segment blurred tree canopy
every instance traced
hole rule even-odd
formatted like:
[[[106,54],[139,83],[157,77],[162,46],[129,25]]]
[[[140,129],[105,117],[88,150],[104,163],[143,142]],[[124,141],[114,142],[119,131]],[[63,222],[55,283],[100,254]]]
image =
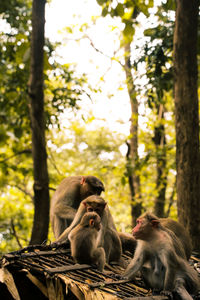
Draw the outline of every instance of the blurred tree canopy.
[[[80,24],[80,39],[88,38],[90,27],[94,25],[98,18],[111,18],[120,20],[121,24],[118,28],[111,28],[118,36],[120,44],[110,57],[111,62],[118,62],[125,74],[125,66],[128,66],[134,89],[134,100],[138,107],[136,114],[138,124],[135,133],[125,134],[121,134],[103,125],[96,125],[95,119],[92,112],[87,113],[80,109],[85,97],[92,99],[97,92],[101,94],[101,89],[88,80],[87,71],[83,74],[76,71],[76,65],[67,63],[61,64],[57,58],[56,50],[62,43],[52,43],[46,37],[44,51],[44,104],[50,192],[51,196],[57,186],[64,177],[72,175],[92,174],[100,178],[104,182],[106,189],[104,197],[109,204],[118,229],[124,231],[130,231],[135,212],[131,209],[137,197],[131,193],[129,184],[130,174],[139,178],[141,211],[149,209],[163,216],[177,217],[176,188],[176,146],[173,89],[173,63],[172,59],[175,10],[174,1],[161,1],[157,7],[152,0],[147,1],[139,0],[110,1],[96,0],[102,8],[102,16],[93,16],[93,24]],[[2,27],[0,43],[0,142],[1,146],[0,151],[0,252],[7,252],[15,250],[28,244],[30,239],[33,220],[33,173],[31,131],[29,112],[28,83],[30,68],[30,42],[32,1],[13,0],[6,2],[1,0],[0,11],[0,23]],[[137,134],[137,160],[132,159],[131,168],[128,168],[128,162],[127,143],[131,142],[133,135]],[[126,90],[130,97],[127,76],[118,88]],[[103,55],[103,51],[94,45],[90,38],[91,47]],[[67,34],[69,38],[73,37],[73,28],[68,28]],[[142,37],[137,36],[138,29],[143,25]],[[101,87],[106,80],[105,73],[101,78]],[[50,230],[49,240],[53,240],[53,236]],[[200,51],[198,35],[198,56]],[[67,125],[63,123],[63,118],[67,120]]]
[[[0,152],[1,157],[0,162],[0,183],[2,195],[4,200],[6,192],[9,201],[13,194],[17,195],[17,202],[22,198],[26,199],[33,200],[32,186],[33,184],[33,177],[31,133],[31,127],[29,113],[28,83],[30,68],[30,49],[31,17],[32,1],[14,1],[7,4],[3,2],[0,13],[2,25],[4,29],[1,33],[0,52],[1,58],[0,69],[1,73],[0,94],[0,119],[1,123],[0,136],[1,149]],[[75,75],[75,65],[62,65],[56,62],[54,57],[56,45],[53,45],[46,39],[44,50],[44,78],[45,110],[45,126],[46,130],[55,124],[59,127],[59,116],[64,110],[66,106],[74,110],[78,109],[78,102],[84,93],[90,98],[91,89],[87,83],[86,74]],[[17,219],[14,212],[11,213],[11,217],[6,220],[5,211],[2,211],[3,215],[2,228],[3,236],[10,232],[10,226],[11,218],[16,219],[13,223],[13,229],[16,233],[19,231],[14,229],[15,223],[19,225]],[[19,217],[20,227],[23,227],[23,219],[26,221],[26,213],[24,213],[24,218]],[[31,209],[27,214],[32,215],[32,207],[29,203],[28,208]],[[27,244],[27,234],[25,234],[26,238],[22,237]],[[2,201],[3,208],[6,204]]]

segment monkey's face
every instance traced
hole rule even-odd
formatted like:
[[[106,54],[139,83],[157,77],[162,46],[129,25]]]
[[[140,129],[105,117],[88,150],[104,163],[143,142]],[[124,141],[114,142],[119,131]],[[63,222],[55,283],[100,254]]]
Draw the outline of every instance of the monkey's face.
[[[97,217],[94,219],[93,220],[93,225],[94,227],[98,232],[101,228],[101,217],[100,219],[99,214],[98,216],[97,214],[98,218]]]
[[[146,218],[138,218],[136,222],[136,226],[133,228],[132,233],[135,238],[138,239],[146,240],[147,236],[148,238],[149,230],[148,225],[145,219]]]
[[[82,199],[84,199],[92,195],[100,195],[103,190],[104,190],[103,187],[99,186],[94,186],[87,183],[84,183],[84,184],[81,189],[82,189],[81,193],[82,197]]]
[[[82,226],[87,227],[89,226],[91,228],[95,228],[98,232],[101,228],[101,219],[99,215],[95,212],[86,212],[83,216],[80,223]]]
[[[87,176],[86,181],[90,187],[90,188],[93,192],[94,195],[100,195],[102,191],[105,191],[104,185],[103,184],[97,177],[93,176]]]
[[[93,194],[100,195],[103,190],[104,192],[104,188],[100,187],[96,187],[95,189],[95,193]]]
[[[100,195],[102,191],[105,191],[104,185],[103,184],[97,177],[93,176],[83,176],[80,183],[80,191],[81,201],[89,196],[94,195]]]
[[[157,219],[149,219],[149,215],[139,217],[136,222],[136,226],[133,228],[132,233],[133,235],[136,239],[147,240],[152,237],[152,234],[153,230],[157,230],[157,229],[159,225],[159,220]]]
[[[87,212],[95,212],[102,218],[104,211],[105,208],[107,203],[105,201],[102,197],[94,195],[87,197],[84,201],[83,199],[82,203],[84,206],[84,211]]]
[[[105,206],[103,205],[95,205],[91,203],[92,204],[87,204],[86,207],[87,212],[95,212],[101,217],[102,217]]]
[[[90,221],[90,225],[91,223],[92,225],[98,232],[101,228],[101,219],[99,215],[95,212],[91,212],[93,213],[87,213],[92,215],[93,215],[93,216]]]
[[[93,201],[89,202],[91,201],[83,201],[83,203],[85,207],[86,212],[93,212],[97,213],[100,217],[100,219],[103,215],[104,210],[106,205],[106,202],[102,203],[100,203]]]

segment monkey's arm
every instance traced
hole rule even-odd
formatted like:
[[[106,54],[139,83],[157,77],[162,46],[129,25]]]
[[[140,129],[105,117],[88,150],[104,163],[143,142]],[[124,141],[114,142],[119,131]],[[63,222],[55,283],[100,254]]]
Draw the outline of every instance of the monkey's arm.
[[[159,256],[161,261],[165,268],[165,274],[163,290],[169,291],[173,289],[175,276],[176,270],[176,262],[175,258],[176,256],[172,250],[172,252],[168,249],[164,249],[160,255]]]
[[[188,292],[185,288],[185,280],[182,278],[177,278],[175,282],[175,289],[176,293],[180,296],[181,299],[186,300],[193,300],[193,298]]]
[[[82,217],[86,211],[84,205],[81,203],[75,216],[74,219],[69,227],[65,229],[65,230],[58,238],[55,242],[55,243],[59,243],[64,242],[68,240],[68,236],[71,231],[75,226],[79,224]]]
[[[123,278],[132,279],[134,278],[136,273],[141,269],[145,261],[146,253],[145,254],[145,249],[142,242],[140,241],[136,249],[135,254],[132,260],[128,266],[125,271],[122,275]]]
[[[106,210],[106,214],[107,224],[108,228],[112,229],[116,231],[117,231],[113,218],[107,205]]]
[[[69,206],[65,206],[62,208],[61,206],[57,206],[56,204],[55,208],[51,209],[50,213],[50,217],[52,229],[55,237],[57,239],[72,222],[75,216],[76,212],[77,211]]]

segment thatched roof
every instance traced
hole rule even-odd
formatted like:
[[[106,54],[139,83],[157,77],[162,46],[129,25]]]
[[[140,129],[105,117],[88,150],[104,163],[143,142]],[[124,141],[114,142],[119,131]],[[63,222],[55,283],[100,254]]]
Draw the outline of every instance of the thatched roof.
[[[96,300],[129,299],[140,300],[144,299],[167,300],[168,296],[152,296],[151,290],[147,289],[141,279],[139,278],[134,282],[116,279],[116,273],[122,273],[123,269],[117,265],[112,265],[113,271],[106,270],[106,274],[99,271],[93,266],[87,265],[78,265],[73,262],[68,243],[65,246],[54,248],[50,246],[30,246],[19,251],[7,254],[1,259],[0,278],[0,299],[5,300],[9,299],[24,300],[41,300],[45,299],[56,300],[62,300],[66,299],[75,300]],[[128,253],[123,255],[124,259],[130,260],[132,255]]]

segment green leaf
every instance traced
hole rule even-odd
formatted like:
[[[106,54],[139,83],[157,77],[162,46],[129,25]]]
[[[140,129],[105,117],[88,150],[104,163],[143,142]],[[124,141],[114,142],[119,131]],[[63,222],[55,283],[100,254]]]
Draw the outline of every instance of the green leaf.
[[[102,11],[102,16],[105,17],[108,13],[108,7],[104,7]]]
[[[124,15],[124,7],[122,3],[118,3],[117,7],[116,8],[117,15],[121,17]]]
[[[144,35],[146,36],[150,36],[150,37],[155,35],[156,33],[156,28],[149,28],[145,30],[144,31]]]
[[[163,3],[163,7],[167,10],[171,10],[175,11],[176,9],[176,2],[173,0],[167,0],[167,1],[164,5]]]
[[[123,31],[124,36],[128,37],[132,40],[133,35],[134,37],[135,31],[135,27],[134,29],[133,25],[131,21],[126,21],[125,27]]]
[[[97,2],[100,6],[107,2],[107,0],[97,0]]]

